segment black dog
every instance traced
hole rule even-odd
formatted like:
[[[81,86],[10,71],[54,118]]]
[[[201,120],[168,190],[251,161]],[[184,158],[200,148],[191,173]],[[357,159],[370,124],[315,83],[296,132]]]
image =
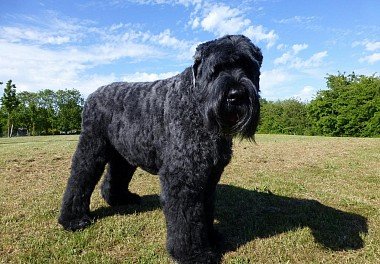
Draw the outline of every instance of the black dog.
[[[114,83],[100,88],[87,99],[83,112],[82,131],[76,151],[73,157],[71,173],[63,199],[59,222],[65,229],[74,230],[81,229],[91,224],[89,208],[91,195],[104,170],[106,163],[110,164],[102,186],[102,196],[111,206],[139,202],[139,196],[130,192],[127,187],[137,166],[149,172],[160,176],[161,198],[167,226],[167,247],[171,256],[180,263],[213,263],[218,260],[212,249],[215,233],[213,228],[215,188],[225,167],[231,159],[232,136],[239,135],[247,139],[253,137],[259,119],[259,81],[262,53],[247,37],[240,36],[227,36],[199,45],[196,51],[194,65],[178,75],[168,79],[149,83]]]

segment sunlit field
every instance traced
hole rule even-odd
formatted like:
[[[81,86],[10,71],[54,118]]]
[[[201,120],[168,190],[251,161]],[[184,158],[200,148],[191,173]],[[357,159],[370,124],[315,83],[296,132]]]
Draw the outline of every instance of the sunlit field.
[[[380,139],[311,137],[268,135],[256,135],[256,142],[235,141],[233,160],[226,168],[217,191],[217,198],[215,226],[224,236],[222,251],[224,263],[377,263],[380,257]],[[101,199],[98,186],[92,196],[91,210],[96,220],[92,226],[80,232],[65,232],[57,222],[61,199],[69,174],[71,158],[78,140],[78,136],[45,136],[47,137],[0,138],[0,263],[171,263],[165,248],[166,231],[164,218],[159,201],[159,178],[139,170],[135,174],[130,189],[142,196],[142,203],[138,205],[111,208]]]

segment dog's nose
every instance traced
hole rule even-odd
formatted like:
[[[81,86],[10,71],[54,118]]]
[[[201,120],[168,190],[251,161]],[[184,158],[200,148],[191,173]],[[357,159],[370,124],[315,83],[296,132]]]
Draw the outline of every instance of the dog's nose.
[[[229,103],[236,104],[240,103],[243,100],[244,96],[244,92],[240,90],[233,88],[228,92],[227,99],[227,100]]]

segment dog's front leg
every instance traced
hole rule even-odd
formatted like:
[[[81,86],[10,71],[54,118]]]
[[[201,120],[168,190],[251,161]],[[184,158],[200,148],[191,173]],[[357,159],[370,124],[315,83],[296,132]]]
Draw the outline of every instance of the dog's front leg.
[[[179,263],[218,263],[218,256],[212,251],[209,238],[210,228],[208,221],[208,212],[205,211],[209,209],[205,202],[207,194],[206,180],[204,184],[202,180],[208,177],[204,172],[203,176],[197,169],[191,170],[185,169],[191,173],[191,175],[186,175],[183,170],[175,170],[172,165],[169,171],[160,175],[162,188],[162,193],[161,195],[167,227],[167,248],[171,256]]]

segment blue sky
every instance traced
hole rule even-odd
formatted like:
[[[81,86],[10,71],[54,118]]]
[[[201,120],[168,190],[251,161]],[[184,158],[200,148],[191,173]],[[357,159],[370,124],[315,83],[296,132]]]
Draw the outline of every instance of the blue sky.
[[[43,89],[54,89],[76,88],[86,96],[102,85],[115,81],[150,81],[175,75],[191,65],[195,47],[200,43],[228,34],[244,34],[262,49],[264,57],[261,80],[261,96],[270,100],[284,99],[295,97],[305,101],[312,99],[318,90],[325,89],[325,75],[343,72],[371,75],[380,72],[380,0],[325,0],[317,1],[275,0],[219,1],[187,0],[120,0],[100,1],[0,0],[0,81],[14,80],[18,91],[37,91]]]

